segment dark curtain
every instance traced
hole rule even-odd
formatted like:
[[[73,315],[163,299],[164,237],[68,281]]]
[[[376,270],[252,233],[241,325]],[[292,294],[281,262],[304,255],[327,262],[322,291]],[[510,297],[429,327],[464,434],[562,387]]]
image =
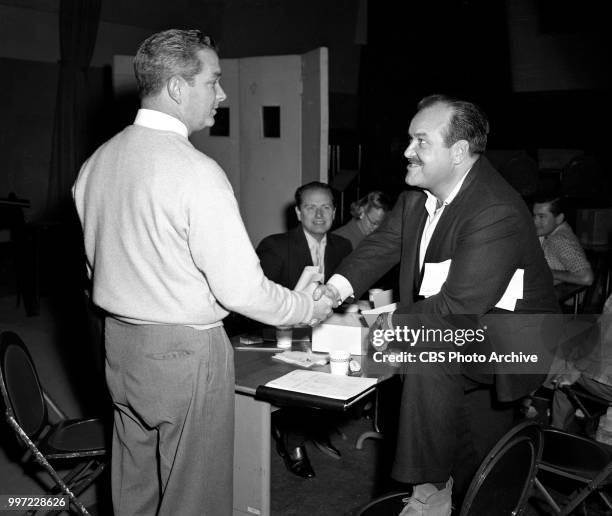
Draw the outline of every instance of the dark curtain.
[[[87,118],[88,108],[87,85],[87,73],[95,45],[99,21],[101,0],[61,0],[59,21],[60,37],[60,65],[48,189],[47,206],[48,212],[54,215],[62,212],[70,198],[70,190],[87,151]]]
[[[498,136],[502,124],[496,115],[507,103],[512,90],[511,72],[505,2],[491,2],[487,0],[439,0],[435,2],[368,2],[368,38],[361,56],[359,92],[360,124],[365,144],[363,160],[362,185],[364,189],[381,189],[391,192],[398,192],[407,187],[404,180],[406,161],[403,154],[408,142],[408,126],[421,97],[435,93],[443,93],[474,101],[480,104],[495,124],[492,134],[494,138]],[[415,20],[436,20],[434,32],[429,24],[415,22]],[[526,129],[513,127],[513,131],[523,135]],[[516,120],[526,120],[515,116]]]
[[[34,265],[40,276],[40,294],[48,298],[57,324],[57,338],[61,344],[61,358],[69,375],[69,380],[75,391],[82,395],[81,406],[85,413],[103,416],[109,405],[100,360],[102,349],[101,319],[84,294],[88,284],[85,272],[83,242],[79,222],[71,199],[70,190],[82,163],[91,151],[91,145],[95,140],[92,112],[94,92],[88,83],[88,69],[94,51],[100,15],[101,0],[61,0],[59,20],[60,52],[59,73],[48,189],[46,219],[34,225],[32,247],[40,265]]]

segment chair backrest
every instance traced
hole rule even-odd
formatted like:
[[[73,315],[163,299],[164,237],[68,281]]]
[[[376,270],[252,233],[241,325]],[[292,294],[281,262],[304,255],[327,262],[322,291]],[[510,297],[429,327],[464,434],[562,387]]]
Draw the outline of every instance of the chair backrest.
[[[568,398],[575,408],[579,408],[584,412],[586,417],[598,417],[606,413],[608,407],[612,406],[612,403],[606,399],[599,397],[588,392],[579,385],[577,384],[573,385],[562,385],[558,387]]]
[[[597,199],[605,196],[607,191],[603,179],[605,176],[604,171],[597,159],[593,156],[583,154],[572,158],[563,168],[561,176],[561,181],[562,193],[570,197],[588,199]]]
[[[8,415],[12,415],[29,437],[35,440],[40,433],[48,425],[48,418],[47,409],[42,388],[31,356],[25,345],[15,332],[5,331],[0,334],[0,389]]]
[[[541,429],[539,425],[531,420],[516,426],[502,437],[483,461],[470,485],[461,510],[460,516],[487,516],[494,514],[501,516],[520,514],[526,504],[530,488],[535,476],[542,451],[543,443]]]
[[[585,390],[579,384],[563,385],[557,388],[564,393],[574,408],[582,411],[585,417],[583,426],[584,433],[591,438],[595,438],[596,432],[600,417],[606,413],[608,408],[612,405],[609,401],[603,398],[593,395]]]
[[[553,465],[557,468],[569,470],[581,470],[600,471],[612,462],[612,453],[609,449],[610,447],[586,437],[554,428],[546,428],[543,435],[545,444],[541,461],[543,465]]]

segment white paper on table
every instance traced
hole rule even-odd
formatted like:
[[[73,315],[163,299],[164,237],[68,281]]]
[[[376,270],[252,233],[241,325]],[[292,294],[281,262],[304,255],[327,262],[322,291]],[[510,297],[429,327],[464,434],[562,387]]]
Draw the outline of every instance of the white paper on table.
[[[317,365],[321,366],[327,364],[328,360],[328,356],[325,354],[305,352],[303,351],[286,351],[273,355],[272,358],[290,364],[308,368]]]
[[[452,261],[451,259],[438,263],[425,263],[423,278],[419,294],[425,297],[429,297],[438,293],[448,277],[448,275]],[[517,300],[523,298],[523,289],[524,269],[517,269],[513,275],[504,293],[501,298],[495,306],[510,311],[514,311]]]
[[[278,378],[267,383],[266,386],[279,389],[342,400],[347,400],[359,395],[370,388],[377,383],[377,378],[372,378],[354,377],[339,375],[335,375],[324,372],[301,370],[294,370]]]
[[[422,283],[420,288],[419,295],[426,297],[429,297],[438,293],[447,279],[451,264],[451,259],[438,263],[425,263]]]

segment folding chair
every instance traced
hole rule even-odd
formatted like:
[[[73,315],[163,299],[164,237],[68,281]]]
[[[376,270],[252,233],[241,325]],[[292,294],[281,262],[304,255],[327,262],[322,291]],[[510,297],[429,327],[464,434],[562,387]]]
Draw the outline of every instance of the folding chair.
[[[106,454],[103,425],[99,419],[68,419],[51,401],[43,390],[32,358],[24,343],[15,333],[7,331],[0,334],[0,389],[4,403],[6,419],[9,425],[15,432],[19,442],[26,450],[22,460],[25,466],[35,461],[46,470],[53,480],[54,484],[49,490],[49,494],[63,494],[68,495],[70,502],[78,514],[89,515],[87,509],[77,498],[102,472],[106,463]],[[77,464],[62,478],[50,463],[60,459],[64,465],[70,462]],[[55,411],[60,421],[54,424],[50,423],[48,407]]]
[[[544,447],[542,459],[539,466],[540,470],[548,472],[558,476],[576,481],[584,486],[572,493],[564,506],[560,507],[543,485],[540,480],[536,478],[535,485],[555,512],[562,516],[566,516],[582,503],[593,493],[597,492],[611,512],[612,504],[610,498],[601,490],[612,483],[612,447],[591,439],[553,428],[546,428],[543,433],[544,439]]]
[[[584,416],[584,432],[589,438],[594,438],[600,417],[605,414],[609,406],[612,406],[612,403],[604,399],[594,395],[588,392],[578,384],[573,384],[569,385],[564,385],[556,387],[565,394],[575,410],[580,410]]]
[[[514,427],[500,439],[480,465],[469,487],[461,509],[460,516],[489,516],[493,514],[500,516],[518,515],[522,513],[526,504],[531,487],[535,477],[542,452],[542,437],[540,425],[532,421],[526,421]],[[356,516],[387,516],[391,514],[399,514],[403,507],[403,501],[412,493],[392,493],[376,499],[361,509]]]

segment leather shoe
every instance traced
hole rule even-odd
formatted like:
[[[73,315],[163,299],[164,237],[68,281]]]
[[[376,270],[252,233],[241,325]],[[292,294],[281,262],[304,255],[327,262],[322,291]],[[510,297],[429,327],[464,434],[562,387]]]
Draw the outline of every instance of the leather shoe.
[[[321,438],[313,439],[313,444],[323,453],[335,459],[340,459],[341,455],[340,451],[335,447],[333,445],[328,435],[326,438]]]
[[[313,478],[315,474],[307,454],[304,446],[298,446],[289,453],[283,456],[284,461],[287,468],[291,473],[306,479]]]

